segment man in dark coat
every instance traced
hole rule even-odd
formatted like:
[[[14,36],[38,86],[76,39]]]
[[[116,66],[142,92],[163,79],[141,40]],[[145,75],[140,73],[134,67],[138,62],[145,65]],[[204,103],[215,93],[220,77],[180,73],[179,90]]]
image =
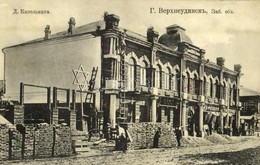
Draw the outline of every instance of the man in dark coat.
[[[177,139],[178,146],[181,146],[181,142],[180,142],[182,137],[182,133],[180,128],[178,126],[175,130],[176,139]]]
[[[153,147],[154,148],[158,148],[159,139],[161,135],[161,129],[159,126],[158,129],[155,134],[154,136]]]
[[[127,139],[123,133],[119,136],[120,145],[120,149],[125,153],[127,149]]]

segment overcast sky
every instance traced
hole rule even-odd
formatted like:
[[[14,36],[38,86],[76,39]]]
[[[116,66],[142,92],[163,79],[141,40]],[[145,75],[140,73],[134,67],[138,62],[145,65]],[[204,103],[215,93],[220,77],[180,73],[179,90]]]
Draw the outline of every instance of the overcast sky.
[[[164,1],[140,0],[117,0],[119,1],[111,0],[107,1],[97,0],[14,0],[0,0],[0,15],[1,19],[0,30],[0,48],[21,43],[44,36],[44,28],[48,23],[51,28],[52,34],[61,31],[68,29],[68,19],[73,16],[76,20],[76,26],[83,25],[101,19],[104,11],[116,14],[120,17],[120,26],[141,34],[146,36],[146,31],[148,27],[153,26],[161,35],[166,32],[165,27],[176,23],[186,29],[186,33],[191,39],[195,45],[206,50],[205,57],[216,63],[216,57],[225,57],[225,66],[233,70],[233,64],[242,64],[242,71],[244,74],[241,79],[241,85],[260,92],[260,77],[259,73],[260,67],[260,9],[260,2],[254,1],[181,1],[166,0]],[[209,14],[183,14],[171,13],[169,14],[159,13],[159,8],[170,9],[205,9]],[[52,14],[13,14],[14,9],[37,10],[49,10]],[[0,79],[3,79],[3,54],[0,52]],[[222,14],[211,14],[212,9],[221,10]],[[150,13],[150,8],[154,8],[157,13]],[[233,14],[225,14],[226,10],[233,11]]]

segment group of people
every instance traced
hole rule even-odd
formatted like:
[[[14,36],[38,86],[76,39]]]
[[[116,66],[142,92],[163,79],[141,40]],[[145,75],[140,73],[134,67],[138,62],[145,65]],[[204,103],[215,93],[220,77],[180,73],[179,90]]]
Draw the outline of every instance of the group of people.
[[[116,126],[116,130],[117,134],[115,138],[116,142],[116,150],[120,150],[124,152],[125,153],[127,149],[127,145],[129,141],[132,141],[130,136],[127,130],[117,125]],[[161,129],[162,128],[158,127],[156,132],[155,133],[153,141],[153,148],[158,148],[159,146],[159,139],[160,139],[162,134]],[[181,142],[182,136],[181,128],[180,127],[176,127],[174,130],[174,134],[176,138],[177,142],[177,146],[181,146]]]
[[[161,136],[161,129],[159,126],[154,136],[153,144],[153,148],[158,148],[159,140],[159,139]],[[181,129],[180,127],[176,127],[174,131],[175,136],[177,141],[177,146],[181,146],[181,142],[182,134]]]

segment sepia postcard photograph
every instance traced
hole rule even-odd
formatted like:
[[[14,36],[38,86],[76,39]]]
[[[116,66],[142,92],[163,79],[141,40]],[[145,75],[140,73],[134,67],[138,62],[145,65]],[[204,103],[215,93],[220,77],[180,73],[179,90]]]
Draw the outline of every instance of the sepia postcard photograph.
[[[50,165],[55,164],[74,165],[118,165],[158,165],[246,164],[255,165],[260,164],[260,19],[260,1],[226,0],[181,0],[123,0],[44,0],[0,0],[0,153],[0,164],[21,165]]]

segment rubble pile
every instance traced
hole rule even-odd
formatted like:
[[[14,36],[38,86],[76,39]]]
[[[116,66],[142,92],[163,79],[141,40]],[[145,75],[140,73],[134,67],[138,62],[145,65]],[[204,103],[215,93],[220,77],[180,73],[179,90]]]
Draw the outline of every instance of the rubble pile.
[[[205,139],[213,143],[222,144],[230,143],[229,142],[229,140],[225,138],[221,135],[216,133],[213,133],[213,134],[209,136],[205,136]]]
[[[131,143],[128,143],[128,149],[133,149],[152,148],[153,146],[153,144],[154,136],[159,127],[161,128],[161,134],[158,146],[163,148],[172,147],[176,145],[176,141],[175,136],[174,137],[172,126],[171,128],[170,124],[164,123],[130,123],[132,124],[127,124],[127,129],[130,135],[133,140]]]
[[[194,137],[183,137],[181,140],[181,141],[182,146],[190,147],[194,147],[208,145],[212,145],[212,142],[209,141],[204,138]]]

